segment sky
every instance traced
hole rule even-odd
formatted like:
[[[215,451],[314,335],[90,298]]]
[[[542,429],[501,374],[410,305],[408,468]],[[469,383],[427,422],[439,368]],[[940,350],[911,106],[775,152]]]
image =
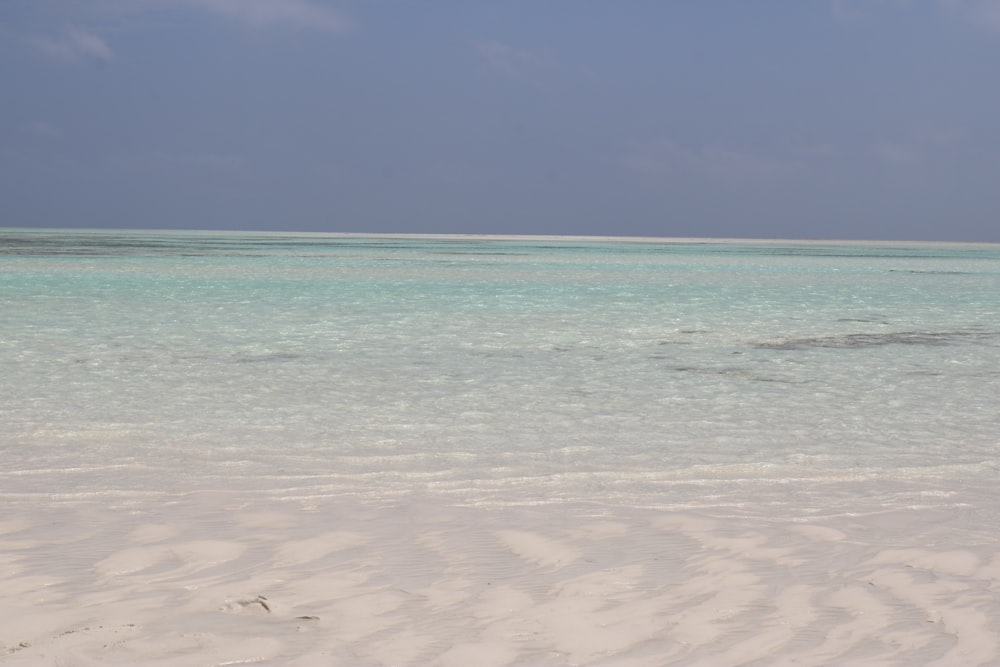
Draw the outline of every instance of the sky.
[[[0,0],[0,227],[103,227],[394,233],[454,233],[1000,241],[1000,0]]]

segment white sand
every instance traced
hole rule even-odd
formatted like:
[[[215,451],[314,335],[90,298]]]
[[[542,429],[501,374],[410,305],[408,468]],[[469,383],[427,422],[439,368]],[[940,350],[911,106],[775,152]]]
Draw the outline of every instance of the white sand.
[[[313,666],[440,665],[446,667],[521,665],[922,665],[1000,665],[1000,554],[995,516],[960,507],[950,510],[903,509],[885,513],[776,520],[730,514],[553,506],[519,509],[458,508],[413,498],[394,506],[367,506],[336,498],[304,505],[292,501],[212,494],[116,507],[108,503],[39,506],[6,501],[0,526],[0,663],[14,665],[272,665]]]

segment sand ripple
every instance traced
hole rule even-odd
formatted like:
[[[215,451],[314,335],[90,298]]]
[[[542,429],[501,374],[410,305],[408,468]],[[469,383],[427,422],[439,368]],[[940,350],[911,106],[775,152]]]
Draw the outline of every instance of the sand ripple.
[[[974,523],[958,511],[903,510],[866,516],[784,520],[689,512],[555,507],[527,510],[466,509],[414,503],[393,507],[363,507],[335,501],[305,509],[288,502],[226,509],[220,499],[191,498],[172,507],[134,507],[128,512],[70,507],[43,511],[21,508],[26,520],[5,520],[0,531],[0,579],[6,602],[0,609],[0,662],[13,665],[370,665],[498,666],[513,665],[914,665],[960,666],[1000,664],[1000,555],[980,516]]]

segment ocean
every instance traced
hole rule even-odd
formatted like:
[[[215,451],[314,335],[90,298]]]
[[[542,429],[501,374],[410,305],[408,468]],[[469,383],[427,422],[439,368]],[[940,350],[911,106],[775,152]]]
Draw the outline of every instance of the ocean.
[[[30,531],[25,562],[45,562],[44,521],[73,523],[96,516],[83,561],[58,561],[59,582],[76,596],[108,586],[101,546],[117,539],[116,554],[158,541],[130,542],[146,526],[209,524],[221,536],[219,508],[255,516],[290,506],[313,517],[294,540],[329,529],[330,512],[376,542],[401,530],[416,544],[452,519],[506,547],[528,571],[510,577],[562,576],[562,560],[583,566],[580,532],[588,526],[628,526],[608,533],[618,571],[662,557],[659,525],[681,526],[689,545],[674,554],[676,570],[705,574],[702,597],[715,590],[698,552],[769,561],[769,571],[746,585],[766,598],[797,564],[823,561],[821,572],[839,571],[812,541],[795,546],[784,527],[812,527],[840,544],[842,563],[888,563],[872,525],[895,550],[927,548],[924,559],[962,549],[977,565],[945,569],[983,595],[953,608],[983,612],[980,642],[963,643],[947,631],[921,644],[919,624],[905,646],[891,647],[878,637],[913,616],[926,625],[934,600],[851,635],[844,629],[835,653],[828,632],[854,616],[823,617],[824,636],[794,633],[753,661],[746,643],[767,614],[761,601],[718,604],[710,640],[679,639],[667,605],[642,616],[661,620],[640,640],[618,646],[612,638],[574,653],[552,628],[527,640],[523,629],[486,642],[496,650],[453,654],[457,637],[484,632],[424,630],[427,639],[383,657],[375,632],[309,649],[339,665],[457,664],[472,656],[475,664],[777,664],[775,656],[838,660],[838,664],[963,664],[988,664],[999,652],[982,643],[998,629],[990,600],[1000,569],[993,560],[1000,525],[1000,246],[991,244],[750,240],[361,235],[220,232],[0,229],[0,507],[3,515],[36,517],[11,532]],[[123,572],[133,596],[172,561],[163,556]],[[305,649],[284,643],[255,662],[288,664]],[[810,610],[844,609],[815,596],[835,595],[811,578]],[[644,567],[629,595],[668,586]],[[436,570],[425,562],[418,576],[440,583],[453,562]],[[0,632],[12,656],[39,657]],[[553,590],[556,580],[531,581],[530,590]],[[480,545],[475,556],[487,563],[493,547]],[[344,550],[331,548],[315,557],[335,560]],[[63,626],[50,627],[50,655]],[[580,622],[577,646],[594,628]],[[617,588],[602,599],[627,603]],[[123,664],[150,654],[120,653]],[[391,567],[386,581],[411,576]]]

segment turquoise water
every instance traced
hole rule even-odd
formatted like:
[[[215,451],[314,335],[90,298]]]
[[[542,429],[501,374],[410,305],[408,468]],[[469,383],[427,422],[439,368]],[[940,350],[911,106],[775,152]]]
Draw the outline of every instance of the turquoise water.
[[[507,505],[589,501],[659,507],[695,507],[732,502],[736,491],[751,488],[760,503],[796,511],[854,502],[860,492],[887,506],[947,497],[952,489],[992,485],[1000,468],[1000,245],[740,241],[362,236],[0,229],[0,494],[10,499],[128,499],[218,488],[253,489],[279,497],[365,496],[378,499],[428,493],[454,503]]]

